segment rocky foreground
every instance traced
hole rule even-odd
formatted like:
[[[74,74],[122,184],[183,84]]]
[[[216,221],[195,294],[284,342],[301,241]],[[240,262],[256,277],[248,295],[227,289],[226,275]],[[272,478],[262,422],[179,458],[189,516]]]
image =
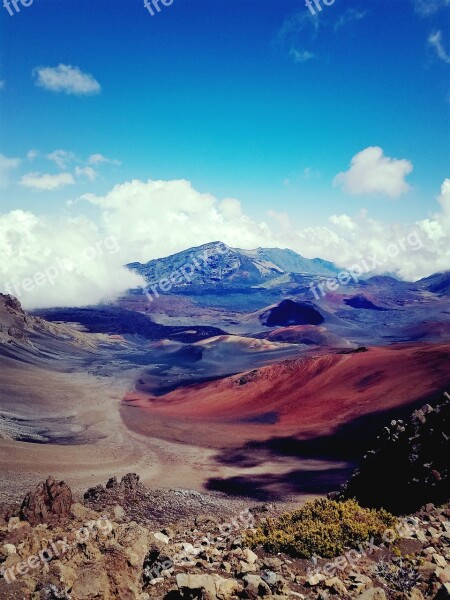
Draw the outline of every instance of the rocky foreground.
[[[450,507],[435,508],[431,503],[405,520],[396,531],[387,531],[382,544],[367,543],[334,559],[295,559],[281,553],[273,555],[260,547],[246,548],[245,531],[253,531],[266,518],[278,514],[272,505],[230,507],[225,500],[185,490],[151,491],[141,485],[137,476],[130,473],[119,482],[112,478],[106,485],[88,490],[82,502],[74,502],[69,486],[50,478],[25,497],[21,506],[0,506],[0,598],[11,600],[95,600],[126,600],[175,599],[228,600],[265,598],[278,600],[297,599],[358,598],[362,600],[450,598]]]

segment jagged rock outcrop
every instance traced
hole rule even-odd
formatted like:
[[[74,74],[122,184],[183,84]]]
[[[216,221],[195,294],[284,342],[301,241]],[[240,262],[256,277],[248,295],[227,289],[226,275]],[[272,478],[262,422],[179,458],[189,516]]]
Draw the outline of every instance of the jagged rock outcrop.
[[[179,489],[163,490],[149,490],[140,482],[138,474],[128,473],[119,482],[116,477],[110,478],[105,485],[98,485],[87,490],[83,497],[87,506],[94,510],[100,511],[105,510],[120,511],[120,507],[124,507],[128,519],[153,527],[162,527],[168,523],[188,520],[192,521],[198,517],[209,518],[218,512],[223,515],[232,515],[237,506],[244,506],[246,502],[238,501],[233,502],[234,509],[226,500],[192,490]]]
[[[73,502],[72,493],[68,485],[64,481],[58,482],[52,477],[48,477],[46,481],[39,484],[34,491],[27,494],[23,501],[20,512],[21,518],[27,521],[33,526],[42,523],[48,523],[55,520],[59,520],[68,516]]]
[[[390,425],[385,427],[379,437],[377,447],[367,452],[360,466],[338,493],[330,494],[330,497],[340,499],[355,498],[364,506],[379,508],[383,507],[397,514],[404,514],[415,511],[427,503],[432,502],[438,505],[447,502],[450,496],[450,395],[445,392],[443,401],[433,407],[427,404],[412,413],[409,421],[391,421]]]

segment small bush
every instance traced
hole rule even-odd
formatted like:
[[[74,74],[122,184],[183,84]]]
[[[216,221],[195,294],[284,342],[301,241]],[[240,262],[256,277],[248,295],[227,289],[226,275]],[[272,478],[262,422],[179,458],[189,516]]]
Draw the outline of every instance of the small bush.
[[[262,545],[266,551],[275,553],[284,552],[293,556],[308,558],[316,555],[326,558],[332,558],[341,554],[348,548],[356,547],[360,543],[373,539],[375,544],[381,542],[383,533],[396,524],[396,518],[385,510],[367,509],[363,508],[354,500],[348,500],[341,502],[324,499],[320,499],[306,503],[302,508],[293,512],[284,514],[277,518],[269,518],[259,526],[255,532],[247,532],[245,542],[252,547]]]

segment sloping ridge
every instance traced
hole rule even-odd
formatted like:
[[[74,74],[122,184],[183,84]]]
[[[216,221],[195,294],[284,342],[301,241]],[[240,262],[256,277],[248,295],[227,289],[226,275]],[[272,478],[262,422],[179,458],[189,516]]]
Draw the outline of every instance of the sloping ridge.
[[[59,354],[72,353],[75,348],[87,350],[95,350],[98,344],[96,337],[83,332],[72,326],[62,323],[51,323],[37,316],[32,316],[23,310],[19,301],[13,296],[0,293],[0,355],[26,362],[32,362],[39,358],[58,357]]]
[[[448,366],[450,362],[450,344],[398,344],[389,347],[373,348],[366,352],[345,354],[335,353],[286,361],[212,382],[182,387],[158,398],[136,392],[127,393],[125,401],[164,418],[196,422],[207,422],[238,425],[250,421],[257,421],[259,417],[271,412],[273,417],[268,434],[289,433],[310,437],[330,434],[340,426],[366,415],[408,406],[450,385]]]

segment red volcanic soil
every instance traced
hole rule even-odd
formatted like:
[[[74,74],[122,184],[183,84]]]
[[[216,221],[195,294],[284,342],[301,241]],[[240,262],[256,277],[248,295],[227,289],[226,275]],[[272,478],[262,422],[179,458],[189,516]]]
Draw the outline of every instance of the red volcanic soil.
[[[330,435],[340,427],[362,417],[414,404],[450,387],[450,344],[408,343],[370,349],[366,352],[343,354],[335,353],[286,361],[211,382],[181,387],[157,398],[140,392],[129,392],[123,400],[128,407],[134,407],[133,428],[149,434],[156,423],[171,423],[179,438],[193,427],[204,432],[204,444],[221,445],[228,443],[227,436],[251,439],[259,439],[279,435],[294,435],[305,439],[315,437]]]

